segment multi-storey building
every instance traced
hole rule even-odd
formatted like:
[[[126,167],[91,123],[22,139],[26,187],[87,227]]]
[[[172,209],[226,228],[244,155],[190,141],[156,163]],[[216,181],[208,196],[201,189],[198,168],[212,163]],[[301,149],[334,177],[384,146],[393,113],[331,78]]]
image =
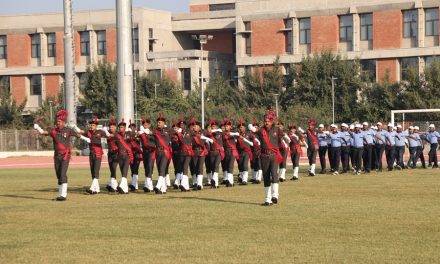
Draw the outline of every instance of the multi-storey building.
[[[360,59],[364,71],[368,72],[373,80],[380,81],[388,72],[391,81],[399,81],[405,78],[406,69],[416,66],[421,74],[426,66],[440,53],[439,40],[439,0],[354,0],[350,1],[336,0],[191,0],[189,13],[179,14],[156,10],[137,8],[133,10],[133,43],[134,69],[141,74],[147,74],[159,77],[168,77],[182,87],[184,93],[190,91],[201,79],[200,68],[203,64],[205,80],[217,72],[221,73],[232,81],[238,82],[247,70],[251,72],[258,66],[269,67],[278,55],[285,73],[290,64],[300,62],[305,56],[327,51],[340,54],[347,59]],[[63,81],[63,13],[7,16],[0,16],[0,90],[8,79],[13,97],[19,102],[27,98],[27,109],[31,110],[39,106],[45,97],[57,95]],[[82,83],[87,66],[105,58],[110,63],[116,63],[116,16],[114,10],[74,12],[76,70],[78,86]],[[205,45],[203,55],[200,50],[200,44],[191,38],[197,34],[211,34],[214,38]]]

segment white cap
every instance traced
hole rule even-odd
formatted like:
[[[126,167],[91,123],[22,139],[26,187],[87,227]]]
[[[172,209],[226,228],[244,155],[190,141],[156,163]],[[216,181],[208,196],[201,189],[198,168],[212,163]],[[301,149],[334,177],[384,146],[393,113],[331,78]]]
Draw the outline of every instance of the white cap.
[[[434,124],[430,124],[429,127],[430,128],[435,128],[435,125]]]
[[[388,127],[394,127],[394,125],[392,123],[388,123]]]
[[[357,124],[356,123],[355,128],[362,128],[362,125],[361,124]]]
[[[353,130],[355,127],[354,123],[353,125],[352,123],[349,128],[351,130]]]
[[[364,126],[368,126],[368,122],[363,122],[362,125]]]
[[[419,130],[419,128],[420,127],[416,126],[415,125],[414,130]]]
[[[411,126],[407,129],[412,130],[415,128],[412,126]]]
[[[395,127],[397,128],[402,128],[402,126],[400,124]]]
[[[320,128],[324,128],[324,126],[325,125],[321,124],[317,127]]]
[[[341,127],[345,127],[348,128],[348,125],[346,123],[342,123]]]
[[[333,124],[331,124],[332,129],[333,128],[337,128],[337,125]]]
[[[379,126],[382,126],[382,123],[381,122],[377,122],[378,127]]]

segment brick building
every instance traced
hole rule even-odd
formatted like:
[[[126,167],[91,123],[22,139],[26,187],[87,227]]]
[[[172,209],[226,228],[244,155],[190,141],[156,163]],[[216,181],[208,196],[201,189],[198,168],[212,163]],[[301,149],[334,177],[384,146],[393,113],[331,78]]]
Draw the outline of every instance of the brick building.
[[[173,14],[165,11],[137,8],[133,10],[133,33],[134,69],[141,74],[148,74],[171,79],[181,86],[185,93],[194,88],[194,83],[200,80],[201,53],[199,43],[190,37],[195,34],[209,34],[215,37],[204,46],[204,67],[206,80],[218,71],[232,81],[239,81],[246,71],[251,71],[258,65],[270,66],[278,55],[284,72],[290,64],[300,62],[304,56],[325,51],[337,52],[347,59],[359,58],[364,71],[368,72],[373,80],[380,81],[388,71],[391,81],[399,81],[405,78],[405,72],[408,67],[417,67],[420,73],[440,52],[438,28],[439,24],[439,1],[431,0],[354,0],[350,1],[338,0],[319,1],[315,0],[191,0],[189,13]],[[63,13],[10,16],[0,16],[0,90],[7,79],[13,96],[19,103],[28,97],[27,110],[37,109],[45,97],[57,94],[63,81]],[[114,10],[74,12],[77,81],[80,86],[87,66],[103,59],[116,63],[116,16]]]

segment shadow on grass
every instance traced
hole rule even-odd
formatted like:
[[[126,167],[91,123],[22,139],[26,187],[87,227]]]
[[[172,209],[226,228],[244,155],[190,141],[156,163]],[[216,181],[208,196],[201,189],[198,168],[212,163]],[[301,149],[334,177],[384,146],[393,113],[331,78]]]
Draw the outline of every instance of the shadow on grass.
[[[54,200],[55,199],[45,198],[40,198],[31,196],[19,195],[7,194],[5,195],[0,195],[0,197],[12,198],[25,199],[39,200],[50,201]]]
[[[210,198],[202,197],[193,197],[195,196],[187,197],[182,197],[170,196],[166,195],[165,198],[170,199],[192,200],[196,200],[212,202],[223,203],[243,204],[250,205],[254,205],[261,206],[261,203],[253,202],[246,202],[229,200],[221,199]]]

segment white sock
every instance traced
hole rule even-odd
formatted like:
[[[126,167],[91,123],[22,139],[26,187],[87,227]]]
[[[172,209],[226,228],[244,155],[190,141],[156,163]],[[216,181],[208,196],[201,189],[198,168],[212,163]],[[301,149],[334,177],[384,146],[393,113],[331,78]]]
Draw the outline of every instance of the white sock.
[[[286,170],[287,169],[284,168],[280,169],[280,178],[284,180],[285,178],[285,174]]]
[[[138,176],[137,174],[133,174],[132,176],[131,185],[135,187],[136,191],[138,188]]]
[[[168,173],[165,178],[167,188],[168,187],[170,187],[171,186],[170,177]]]
[[[177,172],[174,184],[178,186],[180,186],[182,177],[182,174],[178,173]]]
[[[218,185],[218,173],[216,172],[214,172],[212,178],[213,181],[214,179],[215,187],[219,186]]]
[[[189,179],[187,175],[182,175],[181,185],[185,190],[189,190]]]
[[[247,182],[248,180],[248,171],[244,171],[246,172],[243,172],[242,177],[242,182]]]
[[[57,196],[62,196],[62,185],[60,184],[58,185],[58,189],[59,195]]]
[[[208,173],[207,176],[207,182],[209,185],[212,179],[212,173]]]
[[[63,183],[61,186],[61,195],[59,195],[65,198],[67,197],[67,189],[68,185],[67,183]]]
[[[262,170],[259,170],[257,174],[257,180],[260,181],[261,181],[262,174]]]
[[[92,186],[91,184],[90,190],[97,192],[100,192],[100,188],[98,179],[94,178],[92,181]]]
[[[147,177],[145,179],[144,188],[145,186],[148,190],[153,191],[153,183],[151,178]]]
[[[229,172],[225,171],[223,173],[223,181],[229,180],[228,179],[228,173]]]
[[[255,180],[256,179],[257,171],[254,171],[253,169],[252,174],[252,179]]]
[[[315,172],[315,170],[316,164],[312,164],[310,168],[310,172],[314,174]]]
[[[203,175],[197,175],[197,186],[201,186],[203,189]]]
[[[128,186],[127,179],[126,177],[122,177],[119,186],[122,190],[123,192],[128,193]]]
[[[232,173],[228,173],[228,180],[231,185],[234,185],[234,181],[233,174]]]
[[[161,185],[164,185],[165,181],[164,176],[159,176],[158,179],[156,186],[156,189],[161,190],[162,190],[163,186]]]
[[[273,183],[272,187],[273,191],[272,196],[273,197],[278,199],[279,197],[279,184],[277,183]]]
[[[299,167],[294,167],[293,177],[297,179],[299,178],[298,174],[299,170]]]
[[[162,182],[160,190],[161,191],[164,193],[168,192],[167,191],[167,186],[166,177],[162,177]]]
[[[195,185],[197,184],[197,177],[194,173],[194,175],[192,175],[192,184]]]
[[[117,182],[116,178],[111,178],[110,183],[109,185],[115,190],[116,190],[118,186],[118,182]]]
[[[94,181],[95,179],[95,191],[99,193],[100,191],[100,189],[99,180],[95,178]]]
[[[264,187],[265,195],[265,202],[270,203],[272,203],[271,187]]]
[[[243,172],[239,172],[238,178],[239,177],[241,180],[243,177]]]

